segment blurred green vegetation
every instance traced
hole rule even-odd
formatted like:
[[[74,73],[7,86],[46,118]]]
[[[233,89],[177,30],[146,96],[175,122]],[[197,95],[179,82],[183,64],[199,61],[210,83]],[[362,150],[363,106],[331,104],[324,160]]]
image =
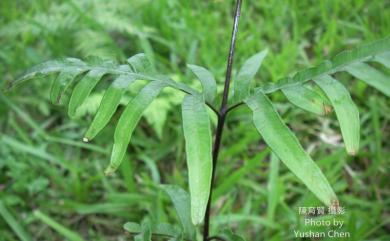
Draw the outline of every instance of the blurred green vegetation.
[[[179,103],[181,98],[168,91],[147,110],[146,117],[136,131],[125,162],[115,176],[105,177],[102,170],[108,163],[113,133],[113,124],[107,126],[92,144],[81,143],[81,139],[102,96],[104,85],[99,87],[101,91],[89,98],[78,118],[72,120],[67,117],[65,109],[50,104],[48,100],[49,80],[32,81],[6,94],[0,92],[0,240],[77,240],[81,236],[88,240],[126,240],[130,239],[121,226],[128,221],[179,222],[168,198],[158,187],[161,182],[187,187],[186,169]],[[185,64],[201,65],[211,69],[222,89],[232,21],[233,1],[125,0],[100,1],[96,0],[38,0],[34,1],[2,0],[0,4],[0,82],[2,86],[16,78],[31,66],[49,59],[70,56],[83,58],[97,56],[121,61],[142,51],[150,58],[155,68],[177,80],[199,87]],[[351,232],[351,240],[390,240],[390,188],[389,184],[390,124],[390,100],[362,82],[341,74],[337,77],[347,86],[359,108],[361,119],[361,149],[356,157],[348,157],[341,146],[339,130],[334,115],[319,117],[295,108],[279,93],[272,95],[280,112],[329,179],[347,213],[339,217],[346,222],[341,230]],[[241,65],[246,58],[267,47],[270,51],[254,84],[274,81],[299,69],[316,63],[356,44],[381,38],[390,34],[390,2],[382,0],[270,1],[244,1],[237,44],[235,66]],[[213,234],[227,225],[250,240],[292,240],[295,230],[320,230],[324,228],[303,226],[303,217],[298,215],[298,207],[322,205],[283,165],[270,161],[269,152],[250,122],[250,117],[246,108],[230,114],[223,140],[223,147],[219,162],[211,223]]]

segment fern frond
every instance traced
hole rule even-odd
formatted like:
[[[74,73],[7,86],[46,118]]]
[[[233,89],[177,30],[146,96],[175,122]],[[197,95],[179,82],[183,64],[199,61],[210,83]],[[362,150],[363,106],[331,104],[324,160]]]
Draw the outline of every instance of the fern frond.
[[[132,70],[128,64],[120,65],[112,64],[111,62],[89,63],[76,58],[66,58],[64,59],[49,61],[45,62],[34,67],[28,71],[21,77],[15,81],[11,82],[8,88],[12,88],[30,79],[42,76],[46,76],[51,74],[60,73],[65,72],[63,73],[73,72],[77,71],[80,74],[85,73],[89,71],[97,71],[104,72],[107,74],[119,76],[124,75],[133,77],[137,79],[147,80],[152,81],[158,80],[166,82],[170,87],[180,90],[188,94],[195,95],[200,94],[196,90],[184,84],[175,82],[167,76],[163,75],[144,73],[141,72],[137,73]],[[69,79],[66,81],[71,81],[74,79]],[[118,85],[120,83],[114,82]]]
[[[384,58],[380,57],[390,53],[390,37],[388,37],[383,39],[366,44],[362,45],[351,50],[347,50],[340,53],[330,60],[327,60],[317,66],[308,68],[302,70],[297,72],[293,77],[285,77],[274,83],[268,83],[255,89],[255,91],[260,91],[267,94],[271,93],[284,88],[296,85],[300,85],[310,80],[312,80],[323,75],[330,75],[342,71],[346,71],[347,67],[355,63],[371,61],[375,61],[376,58]],[[390,82],[387,82],[386,85],[389,86]]]
[[[286,77],[275,83],[269,83],[256,89],[249,97],[245,98],[244,102],[253,111],[253,122],[266,143],[296,176],[323,202],[328,205],[337,202],[337,198],[327,180],[318,167],[303,149],[294,135],[284,123],[266,95],[276,91],[281,90],[290,102],[303,109],[318,114],[322,114],[326,112],[325,104],[329,101],[336,113],[347,152],[351,155],[355,155],[359,149],[360,131],[360,122],[358,108],[354,103],[348,91],[338,80],[334,79],[329,75],[342,71],[347,72],[377,89],[386,95],[390,97],[390,78],[378,70],[363,62],[375,61],[388,68],[390,64],[389,56],[390,52],[390,37],[387,38],[364,45],[341,53],[317,66],[298,71],[293,77]],[[320,87],[327,97],[306,87],[311,79]]]
[[[185,84],[175,82],[167,76],[156,74],[153,70],[150,63],[144,54],[137,54],[127,60],[127,64],[117,64],[111,61],[105,61],[98,59],[94,59],[86,61],[74,58],[68,58],[46,62],[36,66],[29,70],[20,78],[11,83],[11,88],[31,79],[38,77],[44,77],[50,75],[59,74],[53,83],[50,95],[53,102],[60,103],[64,103],[61,99],[65,93],[71,92],[71,96],[69,102],[68,114],[72,117],[76,116],[77,110],[91,94],[96,85],[101,81],[103,76],[112,76],[114,79],[104,94],[97,112],[83,140],[88,141],[95,137],[107,124],[115,112],[123,96],[134,81],[139,80],[146,80],[150,82],[128,103],[118,122],[115,132],[114,144],[110,164],[106,170],[106,174],[109,174],[116,170],[122,160],[134,129],[145,110],[148,107],[163,88],[168,87],[178,90],[190,95],[194,96],[204,102],[203,95]]]
[[[361,80],[388,96],[390,96],[390,77],[364,62],[378,62],[387,68],[390,64],[390,36],[383,39],[354,48],[340,53],[330,60],[326,60],[318,66],[307,68],[297,72],[293,77],[286,77],[274,83],[269,83],[255,89],[255,93],[248,97],[246,101],[250,100],[260,93],[265,94],[270,94],[280,89],[290,102],[304,110],[318,114],[323,114],[330,109],[324,104],[329,100],[305,88],[307,83],[312,80],[318,85],[329,99],[331,104],[336,111],[336,115],[340,124],[341,131],[347,151],[350,155],[355,155],[359,147],[359,115],[357,107],[353,102],[346,88],[337,80],[328,76],[339,72],[344,71]]]

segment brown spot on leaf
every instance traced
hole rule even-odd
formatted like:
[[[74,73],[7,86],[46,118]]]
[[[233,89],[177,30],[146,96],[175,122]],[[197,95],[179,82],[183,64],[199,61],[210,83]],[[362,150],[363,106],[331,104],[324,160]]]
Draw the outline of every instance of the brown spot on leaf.
[[[328,105],[324,105],[324,111],[325,115],[326,115],[332,112],[332,107]]]

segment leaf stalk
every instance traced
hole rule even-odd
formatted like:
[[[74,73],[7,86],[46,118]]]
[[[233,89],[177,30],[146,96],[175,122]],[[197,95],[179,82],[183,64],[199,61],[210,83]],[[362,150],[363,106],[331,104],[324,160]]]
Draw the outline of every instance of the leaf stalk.
[[[217,126],[214,141],[212,154],[213,164],[212,177],[211,181],[210,194],[207,206],[205,217],[204,227],[203,232],[203,240],[205,241],[210,240],[209,233],[210,215],[210,211],[212,199],[212,194],[215,177],[217,162],[219,154],[221,142],[226,116],[229,110],[228,105],[229,89],[231,81],[231,77],[235,50],[235,45],[237,36],[242,0],[237,0],[236,2],[234,16],[234,22],[233,27],[230,44],[230,48],[227,63],[226,73],[222,100],[219,112]]]

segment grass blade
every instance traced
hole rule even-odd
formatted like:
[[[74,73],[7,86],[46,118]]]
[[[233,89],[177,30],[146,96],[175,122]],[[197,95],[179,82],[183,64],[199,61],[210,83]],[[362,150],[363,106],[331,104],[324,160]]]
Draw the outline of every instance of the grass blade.
[[[36,218],[37,218],[55,230],[62,235],[67,239],[71,241],[85,241],[80,235],[72,231],[66,227],[59,223],[54,220],[40,211],[38,210],[37,210],[33,213]]]
[[[235,241],[245,241],[245,239],[237,234],[233,233],[230,229],[225,229],[221,231],[220,237],[224,238],[224,240]]]
[[[172,185],[161,185],[161,188],[168,194],[171,199],[173,204],[180,219],[183,229],[183,231],[186,237],[190,240],[194,240],[195,234],[195,228],[191,221],[191,218],[190,197],[187,192],[180,188],[180,187]]]
[[[360,129],[359,113],[357,108],[352,99],[347,89],[339,82],[335,79],[329,76],[325,76],[314,80],[326,94],[334,108],[337,118],[340,124],[341,131],[346,148],[347,152],[351,155],[355,155],[359,149]]]
[[[254,170],[266,157],[269,153],[269,149],[267,148],[258,153],[252,158],[246,161],[244,165],[238,169],[222,180],[221,181],[218,185],[213,192],[213,198],[218,199],[221,195],[225,195],[229,193],[229,192],[239,181],[244,179],[245,175],[246,175]]]
[[[68,163],[63,160],[56,157],[48,153],[37,146],[28,145],[20,142],[17,140],[9,136],[5,135],[0,135],[0,143],[8,145],[14,149],[21,153],[24,153],[46,160],[51,163],[58,165],[60,165],[65,168],[72,170],[72,166]]]
[[[169,224],[164,223],[160,223],[150,227],[151,236],[152,240],[167,240],[169,239],[167,238],[172,238],[168,240],[171,240],[183,241],[183,239],[176,239],[176,237],[180,237],[180,229],[179,229],[175,226],[173,226]],[[148,225],[148,223],[142,223],[143,226],[137,223],[132,222],[128,222],[123,225],[124,229],[131,234],[135,236],[139,235],[140,240],[149,240],[147,239],[143,239],[142,234],[148,234],[144,232],[146,227],[148,227],[143,225]],[[148,236],[145,237],[148,238]]]
[[[279,223],[270,221],[267,219],[258,215],[238,214],[228,214],[224,215],[218,215],[213,218],[213,221],[215,225],[229,225],[233,223],[250,222],[256,225],[262,226],[274,229],[281,229],[281,225]]]
[[[12,215],[2,201],[0,199],[0,214],[2,217],[20,239],[20,240],[25,241],[31,241],[32,239],[30,235],[26,232],[20,223],[19,224],[13,215]]]
[[[259,92],[251,98],[246,99],[246,103],[253,112],[253,121],[257,129],[267,144],[289,169],[326,205],[330,205],[337,200],[336,196],[330,185],[321,170],[304,150],[295,136],[285,124],[277,112],[268,98],[261,92]]]
[[[189,185],[191,200],[191,217],[193,225],[198,225],[203,221],[209,196],[212,172],[212,156],[211,149],[212,143],[209,117],[204,102],[199,97],[187,95],[184,99],[182,105],[182,112],[183,128],[185,140],[188,173],[189,179]]]

